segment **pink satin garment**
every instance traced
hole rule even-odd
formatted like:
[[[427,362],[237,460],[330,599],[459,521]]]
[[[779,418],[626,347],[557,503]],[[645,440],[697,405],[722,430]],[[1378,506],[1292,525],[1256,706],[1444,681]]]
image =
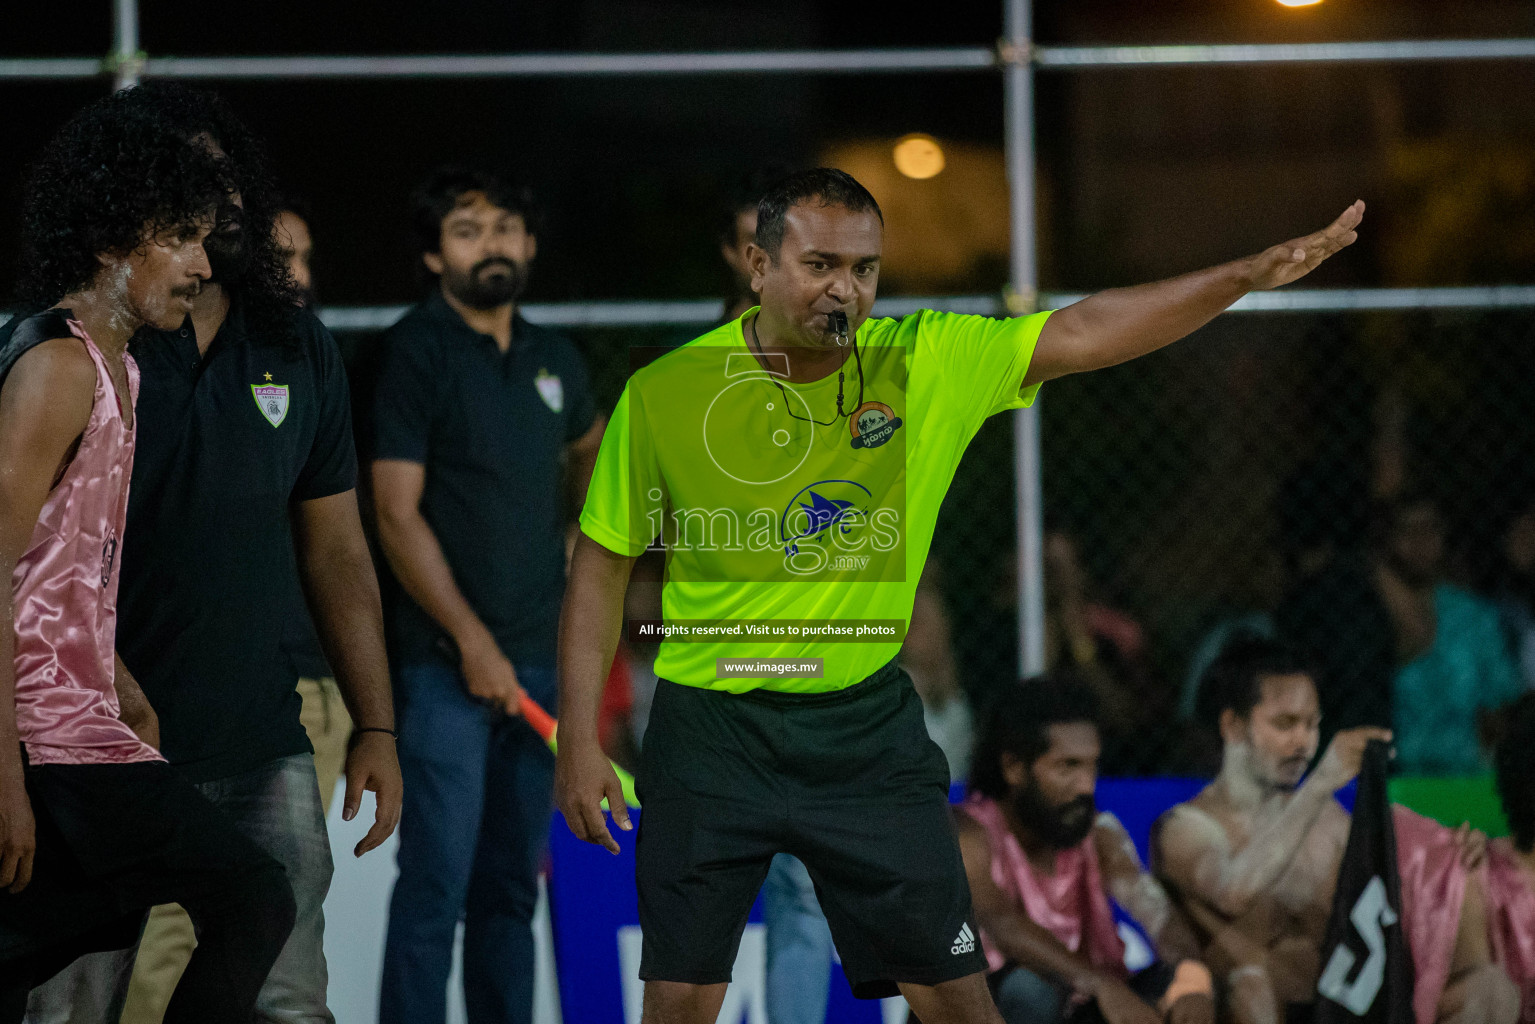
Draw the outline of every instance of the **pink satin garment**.
[[[1414,964],[1415,977],[1413,1007],[1417,1024],[1434,1024],[1437,1018],[1437,1004],[1448,981],[1465,894],[1467,873],[1460,861],[1453,831],[1400,805],[1392,805],[1403,906],[1403,926]]]
[[[1125,947],[1118,934],[1101,875],[1097,852],[1091,835],[1078,845],[1056,853],[1054,874],[1037,874],[1009,827],[998,803],[976,793],[958,808],[984,827],[991,853],[991,877],[999,889],[1020,906],[1030,920],[1050,932],[1071,951],[1085,955],[1093,967],[1125,977],[1128,973],[1124,965]],[[983,928],[980,933],[990,970],[998,970],[1008,963]]]
[[[71,331],[85,344],[98,373],[91,414],[74,457],[45,502],[29,546],[13,573],[16,645],[16,698],[18,731],[31,764],[107,764],[164,760],[120,720],[120,709],[113,685],[118,573],[134,451],[134,433],[125,424],[116,392],[102,355],[77,321],[69,320]],[[132,403],[136,403],[139,374],[134,360],[125,354]]]
[[[1498,839],[1490,843],[1486,862],[1489,912],[1489,929],[1494,959],[1519,989],[1521,998],[1520,1024],[1535,1024],[1535,893],[1526,874],[1522,871],[1513,846],[1507,839]]]

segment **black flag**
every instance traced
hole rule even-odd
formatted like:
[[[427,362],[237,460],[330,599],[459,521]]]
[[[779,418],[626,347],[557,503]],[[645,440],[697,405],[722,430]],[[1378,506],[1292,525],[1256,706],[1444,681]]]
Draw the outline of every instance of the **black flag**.
[[[1413,1024],[1413,966],[1401,919],[1402,906],[1395,837],[1386,784],[1388,746],[1380,741],[1369,741],[1364,755],[1349,838],[1339,873],[1332,912],[1322,949],[1322,972],[1318,984],[1316,1024]]]

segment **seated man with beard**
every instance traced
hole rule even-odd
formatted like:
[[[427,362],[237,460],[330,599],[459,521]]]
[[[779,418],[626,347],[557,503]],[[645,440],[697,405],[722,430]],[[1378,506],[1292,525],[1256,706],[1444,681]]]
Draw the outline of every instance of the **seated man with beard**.
[[[1203,958],[1227,987],[1226,1019],[1239,1024],[1277,1024],[1282,1020],[1309,1020],[1317,997],[1321,952],[1352,820],[1333,795],[1358,775],[1368,740],[1391,741],[1391,732],[1372,726],[1339,731],[1314,771],[1306,772],[1319,747],[1320,709],[1316,685],[1304,660],[1272,641],[1247,636],[1230,643],[1205,674],[1198,699],[1201,718],[1218,724],[1223,743],[1223,765],[1216,779],[1192,800],[1168,811],[1153,829],[1153,866],[1193,921],[1203,946]],[[1486,887],[1477,868],[1485,853],[1484,837],[1464,827],[1457,833],[1395,805],[1393,815],[1402,898],[1402,923],[1414,966],[1413,1006],[1417,1023],[1512,1024],[1518,999],[1507,979],[1492,962],[1486,926]]]
[[[1043,1024],[1062,1021],[1149,1024],[1166,1019],[1179,1024],[1214,1021],[1210,972],[1192,958],[1198,945],[1159,883],[1145,870],[1125,829],[1110,813],[1096,814],[1094,797],[1101,746],[1096,701],[1090,689],[1072,678],[1041,677],[1005,687],[994,701],[976,749],[970,795],[958,814],[959,839],[994,996],[1006,1024]],[[1163,962],[1130,977],[1110,906],[1111,897],[1146,930]]]

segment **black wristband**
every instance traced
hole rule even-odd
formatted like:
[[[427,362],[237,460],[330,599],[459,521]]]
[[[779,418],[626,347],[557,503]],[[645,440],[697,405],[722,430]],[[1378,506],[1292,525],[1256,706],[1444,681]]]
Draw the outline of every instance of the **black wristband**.
[[[348,743],[349,747],[354,744],[359,736],[364,733],[374,732],[388,734],[393,738],[398,739],[398,734],[394,729],[379,727],[360,727],[354,728]]]

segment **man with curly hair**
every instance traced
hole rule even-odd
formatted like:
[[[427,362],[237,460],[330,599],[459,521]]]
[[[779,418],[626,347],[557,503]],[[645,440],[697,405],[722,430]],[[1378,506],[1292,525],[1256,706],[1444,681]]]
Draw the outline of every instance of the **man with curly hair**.
[[[230,188],[227,159],[190,141],[158,112],[111,96],[78,113],[48,146],[31,177],[24,207],[24,291],[38,313],[16,322],[0,352],[0,569],[11,583],[0,595],[7,627],[0,631],[0,817],[0,899],[0,1021],[21,1021],[29,991],[85,951],[116,948],[132,940],[148,907],[172,900],[186,907],[198,926],[200,944],[177,988],[164,1019],[173,1022],[248,1021],[257,995],[294,922],[294,900],[281,865],[245,836],[159,754],[157,723],[114,648],[121,551],[135,451],[139,370],[127,344],[139,327],[172,328],[186,316],[211,272],[204,246]]]
[[[346,377],[337,345],[301,299],[274,236],[281,205],[259,142],[217,96],[179,85],[149,82],[124,95],[123,106],[172,121],[183,138],[222,160],[235,180],[208,243],[211,278],[196,296],[186,320],[148,325],[131,344],[144,378],[139,445],[127,522],[135,541],[124,552],[118,650],[158,712],[164,755],[250,838],[285,867],[297,905],[296,924],[257,1001],[258,1021],[329,1024],[322,908],[332,874],[330,845],[293,667],[283,644],[292,595],[302,586],[355,727],[347,756],[344,818],[356,816],[365,788],[378,794],[375,824],[355,850],[359,855],[382,844],[398,822],[401,788],[377,582],[357,511],[355,454]],[[194,941],[189,923],[175,908],[161,907],[147,926],[124,1020],[157,1022]],[[49,997],[68,1012],[33,1007],[34,1024],[109,1018],[123,997],[128,952],[80,963]]]

